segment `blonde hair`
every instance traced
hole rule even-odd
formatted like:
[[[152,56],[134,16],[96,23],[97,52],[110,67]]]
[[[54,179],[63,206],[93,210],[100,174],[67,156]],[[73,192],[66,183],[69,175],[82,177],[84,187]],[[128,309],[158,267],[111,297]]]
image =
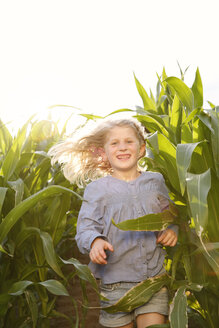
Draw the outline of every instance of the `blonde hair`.
[[[118,126],[120,127],[127,126],[133,128],[140,145],[146,144],[145,143],[144,129],[137,120],[131,119],[119,119],[115,120],[109,120],[102,122],[94,129],[89,133],[77,140],[73,138],[69,138],[53,146],[48,153],[52,158],[52,165],[57,162],[61,165],[64,175],[71,183],[75,183],[82,186],[90,180],[94,180],[112,172],[111,166],[108,161],[104,162],[101,156],[101,152],[106,142],[107,135],[111,129]]]

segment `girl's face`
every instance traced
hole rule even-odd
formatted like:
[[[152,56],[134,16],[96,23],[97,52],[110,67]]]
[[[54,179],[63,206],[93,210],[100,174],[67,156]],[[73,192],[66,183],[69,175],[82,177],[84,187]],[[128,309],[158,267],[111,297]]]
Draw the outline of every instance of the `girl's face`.
[[[106,137],[106,142],[104,146],[104,151],[102,155],[104,161],[108,160],[113,170],[113,174],[116,176],[118,173],[118,176],[122,174],[126,175],[134,175],[137,171],[137,163],[139,158],[144,155],[145,148],[145,144],[141,145],[137,137],[133,128],[129,126],[125,126],[119,127],[119,126],[111,129],[108,133]]]

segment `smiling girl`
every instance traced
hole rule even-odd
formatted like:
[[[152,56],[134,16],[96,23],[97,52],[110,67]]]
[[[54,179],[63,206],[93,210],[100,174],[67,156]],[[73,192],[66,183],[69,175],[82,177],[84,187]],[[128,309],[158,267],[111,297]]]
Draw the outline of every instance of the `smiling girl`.
[[[88,180],[94,180],[85,187],[84,198],[78,219],[76,241],[81,252],[89,254],[91,261],[89,266],[95,277],[101,280],[100,289],[102,293],[109,301],[101,301],[102,307],[114,304],[130,289],[147,278],[156,276],[165,272],[163,265],[165,253],[161,245],[168,246],[175,246],[177,241],[177,227],[172,226],[158,234],[149,231],[121,231],[112,224],[112,218],[118,223],[127,219],[140,217],[152,213],[158,213],[168,208],[169,202],[168,192],[162,174],[154,172],[141,172],[138,166],[138,162],[145,154],[145,141],[143,129],[138,122],[131,119],[123,119],[104,122],[88,135],[80,139],[77,143],[65,142],[65,146],[61,144],[54,146],[50,152],[53,157],[53,162],[58,161],[63,164],[63,168],[66,178],[73,182],[83,183]],[[118,327],[133,328],[135,320],[138,328],[144,328],[154,324],[163,324],[168,313],[168,293],[166,288],[161,288],[148,302],[131,312],[119,312],[111,315],[102,309],[100,313],[100,323],[106,327]]]

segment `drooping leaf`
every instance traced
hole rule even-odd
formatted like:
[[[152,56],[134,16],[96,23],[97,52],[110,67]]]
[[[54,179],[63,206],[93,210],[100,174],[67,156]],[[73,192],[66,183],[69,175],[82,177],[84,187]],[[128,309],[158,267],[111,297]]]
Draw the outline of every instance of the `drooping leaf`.
[[[92,120],[101,119],[104,117],[100,116],[91,114],[78,114],[81,116],[87,118],[87,120]]]
[[[20,217],[41,200],[47,198],[45,197],[50,197],[59,193],[69,193],[74,195],[81,199],[83,198],[80,195],[73,191],[67,188],[60,186],[53,185],[46,188],[40,191],[24,200],[11,210],[0,225],[0,242],[1,244],[7,234],[14,225],[20,218]]]
[[[123,109],[116,110],[112,112],[109,114],[108,114],[105,116],[103,117],[105,118],[112,115],[119,113],[126,112],[133,112],[135,111],[127,108],[123,108]]]
[[[147,302],[150,298],[164,286],[168,286],[170,282],[170,278],[168,275],[164,274],[165,275],[157,276],[152,278],[148,278],[148,279],[140,283],[136,286],[131,289],[119,300],[113,305],[106,307],[104,307],[104,310],[110,313],[115,313],[120,311],[129,312]]]
[[[31,281],[19,281],[15,283],[11,286],[11,287],[8,292],[8,294],[16,296],[23,294],[25,290],[28,286],[32,285],[34,283]]]
[[[49,233],[43,231],[39,231],[39,234],[43,244],[43,248],[45,256],[47,262],[51,267],[60,277],[64,278],[64,276],[57,262],[55,251],[54,249],[52,237],[49,234]]]
[[[146,115],[146,111],[145,114],[136,116],[139,121],[151,132],[154,132],[159,131],[159,132],[164,134],[167,137],[169,137],[169,132],[164,123],[161,117],[157,115],[154,115],[149,113],[149,115]]]
[[[200,143],[200,142],[196,143],[177,144],[176,155],[177,169],[179,177],[181,191],[182,195],[183,195],[185,191],[186,181],[186,177],[187,171],[190,165],[193,152],[195,149]]]
[[[114,220],[112,218],[112,223],[118,228],[125,231],[129,230],[134,231],[157,231],[166,229],[170,224],[177,221],[177,217],[178,215],[177,211],[174,211],[173,206],[170,202],[170,209],[164,211],[160,213],[152,214],[145,215],[145,216],[134,219],[129,219],[116,224]]]
[[[166,81],[176,92],[176,93],[183,104],[186,107],[191,111],[194,107],[194,98],[193,94],[191,90],[183,81],[176,77],[169,77],[165,79],[165,83]]]
[[[96,280],[90,270],[87,265],[83,264],[80,263],[77,259],[71,258],[67,260],[61,259],[61,261],[65,264],[69,264],[73,265],[76,271],[79,278],[88,282],[89,282],[94,289],[95,290],[99,293],[98,288],[98,286]]]
[[[43,286],[51,293],[55,295],[65,296],[69,296],[69,294],[67,290],[61,282],[53,279],[51,279],[46,281],[40,282],[38,284]]]
[[[22,243],[28,238],[35,234],[39,235],[40,238],[42,242],[44,254],[46,261],[50,266],[60,277],[65,278],[58,264],[55,251],[54,249],[53,242],[52,238],[48,232],[42,231],[38,228],[34,227],[28,227],[24,229],[18,234],[18,235],[15,242],[16,242],[16,248],[19,248]]]

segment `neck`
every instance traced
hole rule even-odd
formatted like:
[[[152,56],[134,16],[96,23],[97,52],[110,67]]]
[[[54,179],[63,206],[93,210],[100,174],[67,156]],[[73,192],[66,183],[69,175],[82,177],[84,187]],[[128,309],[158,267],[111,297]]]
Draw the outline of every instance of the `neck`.
[[[118,172],[113,172],[112,176],[119,179],[127,182],[135,180],[136,178],[140,176],[141,172],[137,171],[132,174],[126,174],[124,173],[122,174]]]

